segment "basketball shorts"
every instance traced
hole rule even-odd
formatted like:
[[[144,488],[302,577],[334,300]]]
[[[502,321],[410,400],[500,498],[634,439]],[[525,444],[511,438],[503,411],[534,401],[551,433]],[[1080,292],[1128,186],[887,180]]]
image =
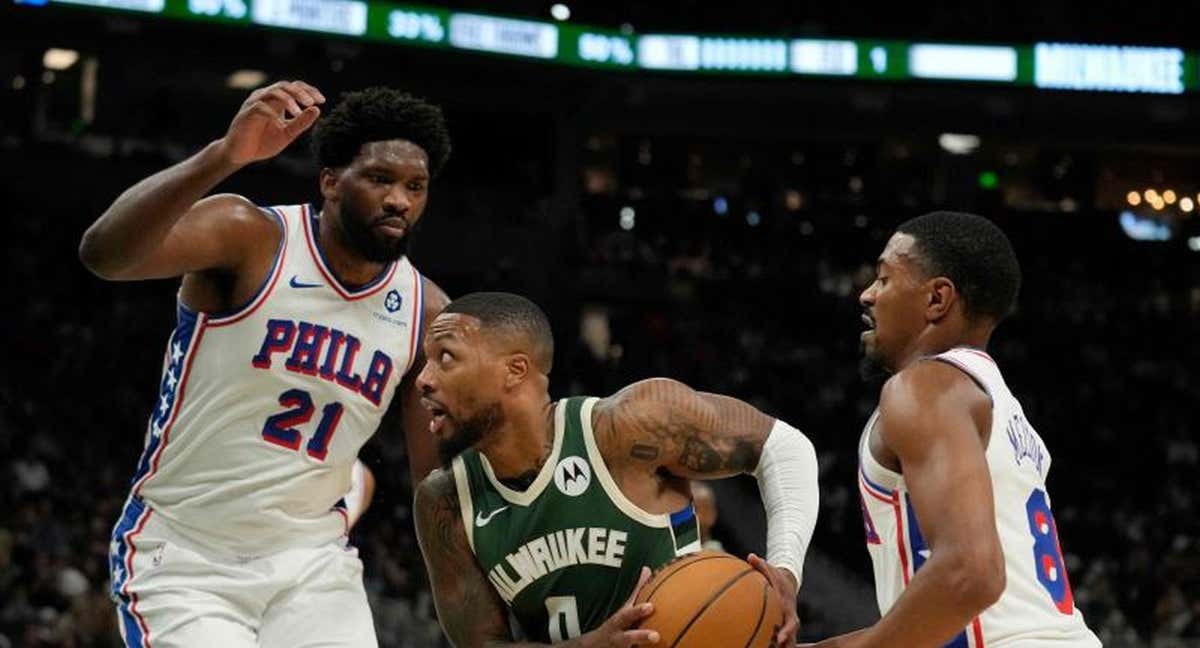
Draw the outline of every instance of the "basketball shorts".
[[[272,555],[247,559],[227,558],[186,542],[138,499],[132,499],[114,529],[110,550],[111,594],[117,605],[118,623],[126,646],[141,648],[189,648],[219,646],[231,648],[377,647],[377,642],[362,579],[362,563],[356,551],[342,539],[322,546],[282,550]]]

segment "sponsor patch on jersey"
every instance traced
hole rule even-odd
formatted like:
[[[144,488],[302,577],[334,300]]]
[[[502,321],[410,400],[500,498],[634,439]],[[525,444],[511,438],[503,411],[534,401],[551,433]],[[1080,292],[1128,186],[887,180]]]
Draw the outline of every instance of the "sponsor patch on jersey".
[[[384,301],[384,305],[388,312],[393,313],[397,312],[401,307],[403,301],[401,295],[397,290],[393,289],[387,293]]]
[[[555,484],[559,491],[569,496],[574,497],[581,495],[586,491],[590,483],[591,477],[590,468],[585,460],[577,456],[569,456],[562,459],[555,468],[554,477]]]

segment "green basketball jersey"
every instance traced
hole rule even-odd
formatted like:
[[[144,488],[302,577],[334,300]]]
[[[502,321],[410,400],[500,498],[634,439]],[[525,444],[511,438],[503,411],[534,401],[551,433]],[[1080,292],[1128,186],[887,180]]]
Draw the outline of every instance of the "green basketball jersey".
[[[597,627],[626,601],[644,565],[654,569],[681,555],[700,550],[698,526],[692,505],[674,514],[651,514],[635,506],[621,492],[608,471],[593,437],[591,415],[596,398],[565,398],[556,404],[553,449],[540,472],[526,492],[514,491],[499,482],[485,456],[471,448],[452,462],[464,526],[471,548],[493,587],[507,604],[516,623],[514,634],[520,639],[553,642],[567,640]]]

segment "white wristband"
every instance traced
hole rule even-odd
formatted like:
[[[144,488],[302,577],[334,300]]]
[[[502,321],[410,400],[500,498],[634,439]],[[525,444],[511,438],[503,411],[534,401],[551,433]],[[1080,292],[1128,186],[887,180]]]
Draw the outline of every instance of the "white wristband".
[[[818,466],[814,445],[804,434],[781,420],[776,421],[765,442],[755,473],[767,518],[767,560],[771,565],[793,572],[798,586],[802,581],[803,562],[816,524],[819,507]]]

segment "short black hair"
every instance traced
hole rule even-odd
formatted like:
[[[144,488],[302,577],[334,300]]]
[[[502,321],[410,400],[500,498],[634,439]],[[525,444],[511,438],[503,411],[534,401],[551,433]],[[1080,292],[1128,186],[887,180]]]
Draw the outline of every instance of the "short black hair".
[[[468,315],[479,319],[484,329],[516,334],[528,340],[532,344],[530,350],[543,373],[549,374],[553,364],[554,342],[552,330],[548,318],[542,309],[532,301],[520,295],[504,292],[474,292],[456,299],[444,308],[442,312]]]
[[[967,213],[944,211],[935,211],[912,219],[898,226],[897,232],[911,235],[926,270],[931,276],[945,276],[953,282],[964,301],[968,317],[983,316],[999,322],[1012,313],[1015,309],[1021,282],[1021,272],[1015,252],[1008,238],[1000,228],[984,217]]]
[[[448,160],[451,150],[451,142],[442,111],[439,107],[409,94],[388,87],[373,87],[359,91],[344,93],[336,107],[319,121],[312,134],[312,150],[321,168],[337,168],[349,165],[359,153],[363,145],[370,142],[400,139],[409,141],[423,149],[428,157],[431,176],[437,176]]]

